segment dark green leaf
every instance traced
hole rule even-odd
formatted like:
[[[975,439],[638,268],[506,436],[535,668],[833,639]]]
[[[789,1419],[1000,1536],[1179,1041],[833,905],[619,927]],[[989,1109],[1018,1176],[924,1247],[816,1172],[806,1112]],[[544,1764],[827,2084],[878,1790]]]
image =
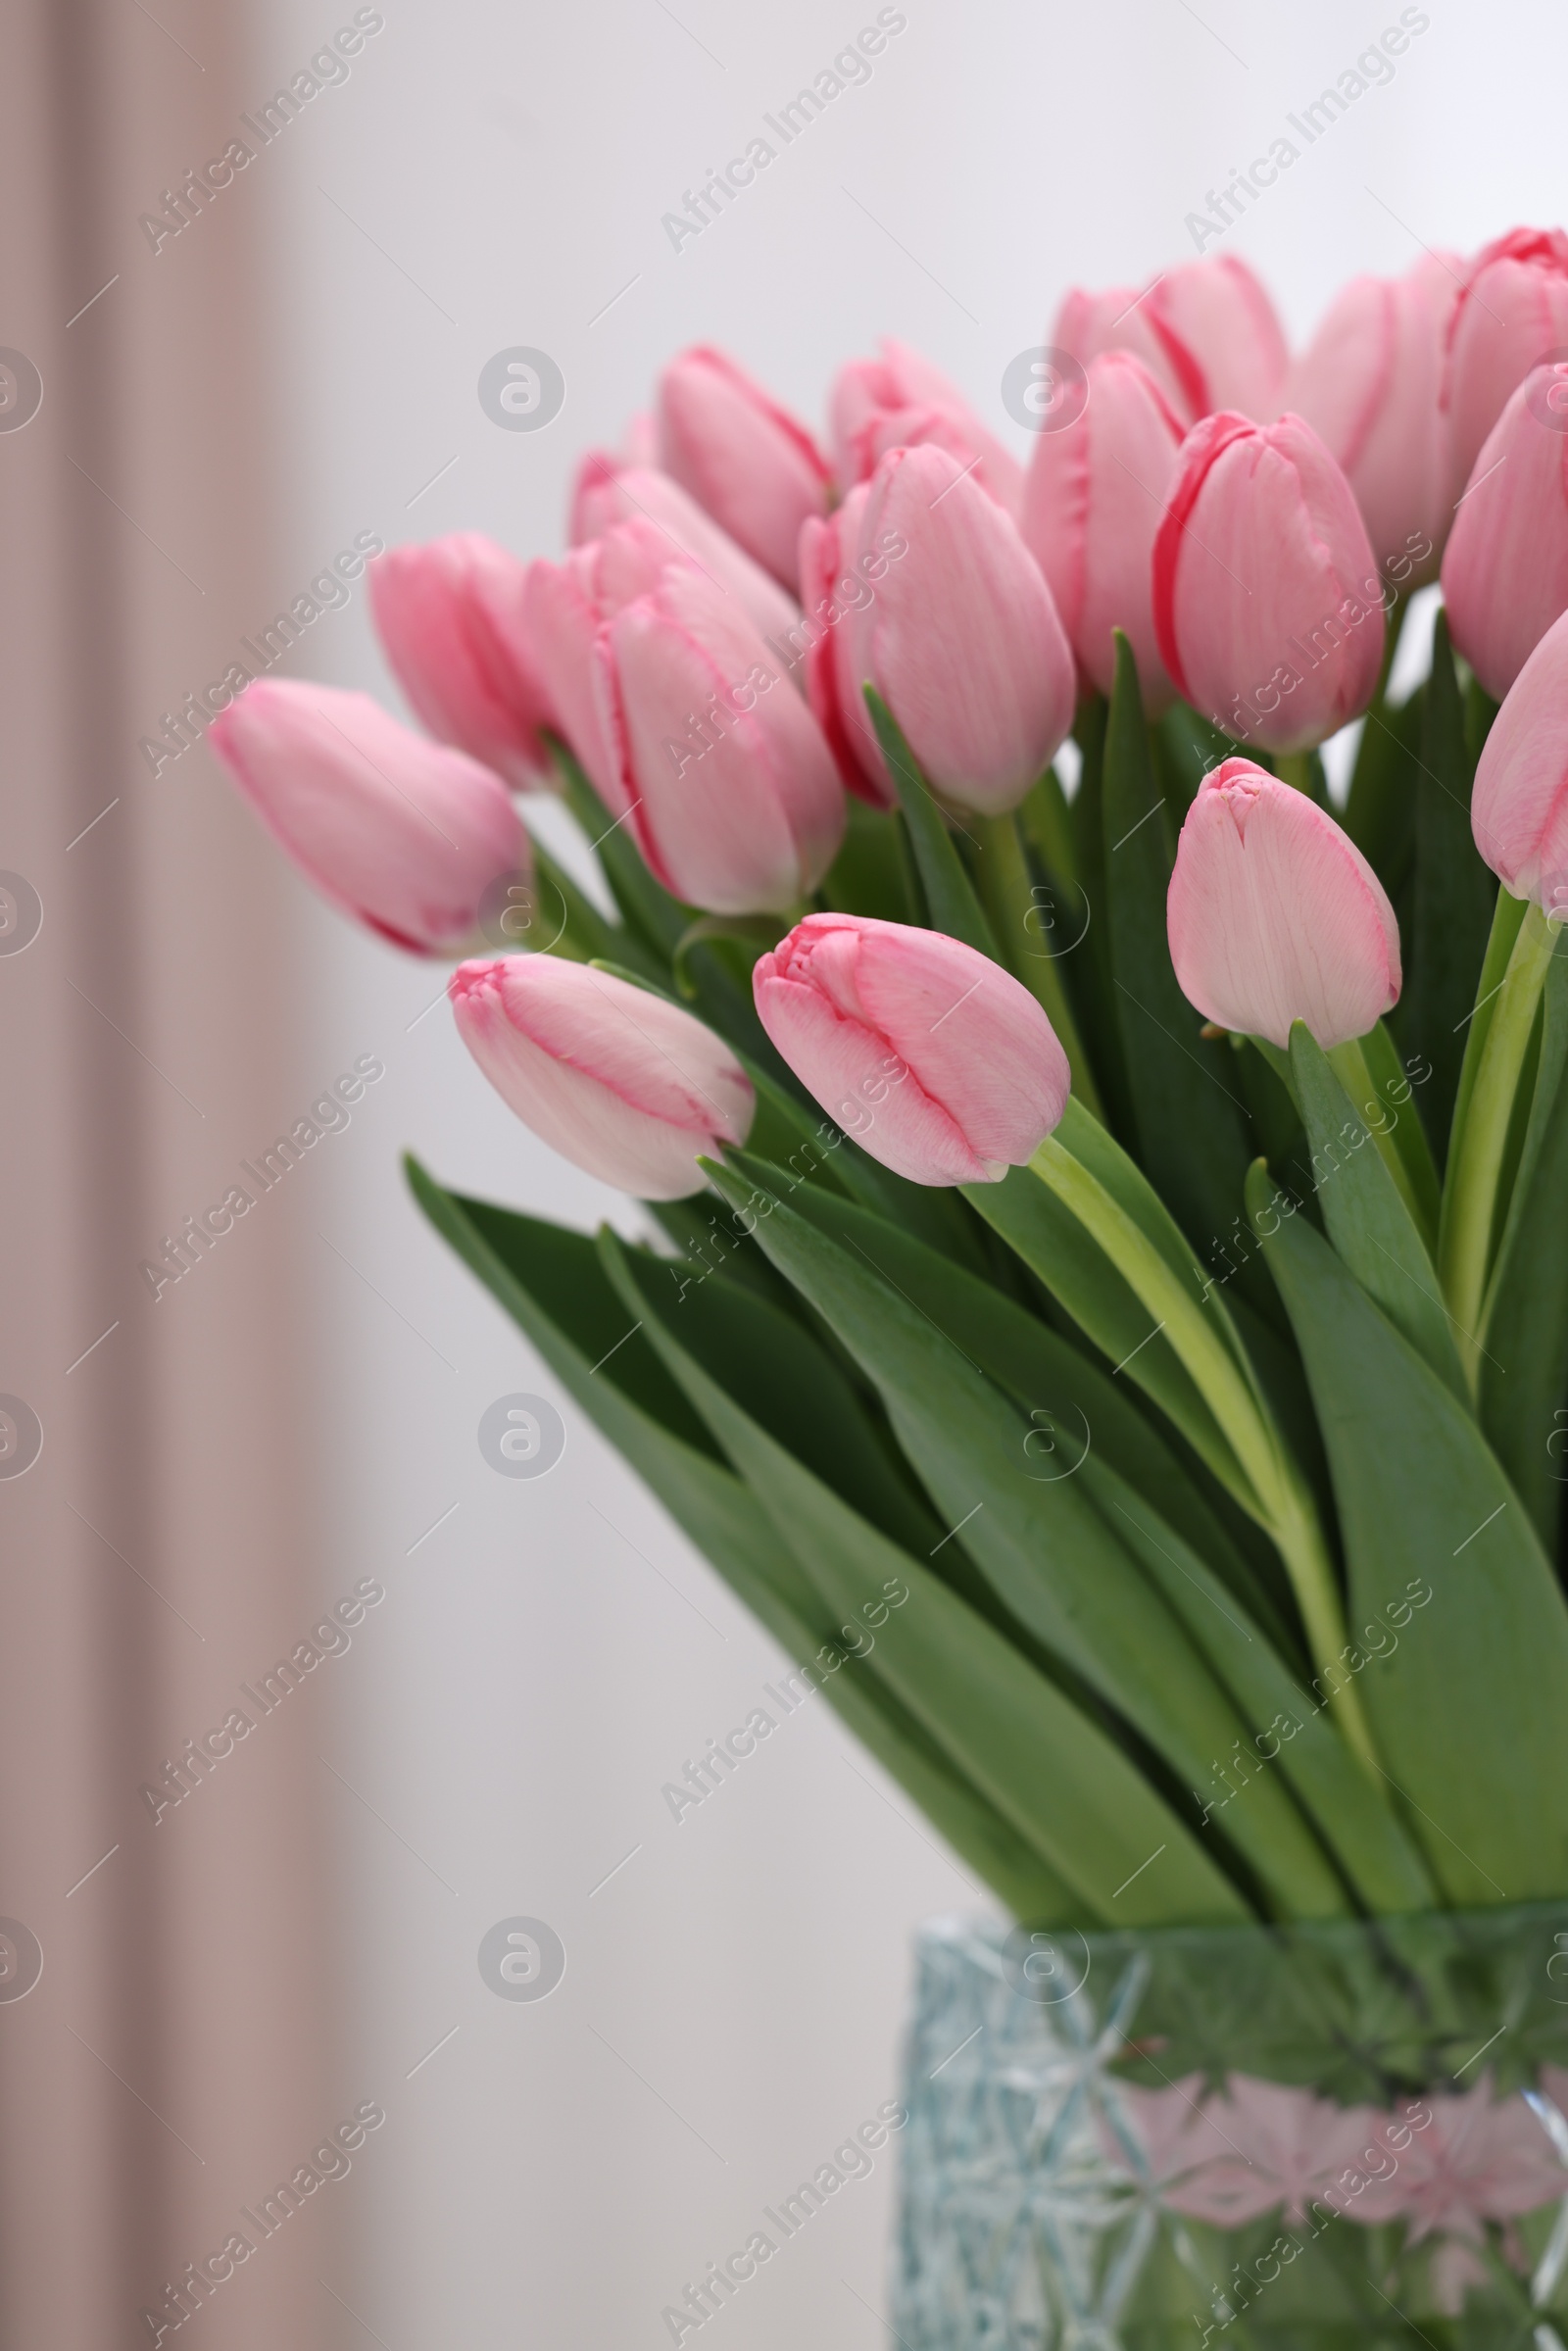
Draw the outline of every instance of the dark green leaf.
[[[827,907],[908,924],[923,923],[923,908],[915,905],[907,888],[895,816],[885,809],[873,808],[854,793],[846,793],[847,825],[844,842],[821,886],[821,900]]]

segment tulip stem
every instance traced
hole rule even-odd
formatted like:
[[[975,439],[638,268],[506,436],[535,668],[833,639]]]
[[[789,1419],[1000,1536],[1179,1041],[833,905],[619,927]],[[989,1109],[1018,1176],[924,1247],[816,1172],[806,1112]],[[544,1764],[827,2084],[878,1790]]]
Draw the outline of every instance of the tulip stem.
[[[1481,1322],[1499,1206],[1499,1194],[1514,1104],[1559,926],[1548,920],[1539,904],[1531,903],[1520,924],[1502,979],[1497,983],[1471,1083],[1459,1105],[1445,1192],[1438,1268],[1452,1310],[1461,1359],[1473,1391],[1477,1385],[1482,1347]],[[1499,920],[1508,914],[1499,892]]]
[[[976,891],[999,943],[1003,961],[1042,1005],[1067,1054],[1075,1097],[1103,1124],[1104,1110],[1055,958],[1047,946],[1030,948],[1029,916],[1042,910],[1026,858],[1015,811],[995,815],[968,815],[966,821],[978,840],[980,852],[974,875]]]
[[[1413,1178],[1409,1163],[1395,1136],[1398,1110],[1382,1096],[1369,1068],[1360,1039],[1351,1039],[1333,1047],[1326,1055],[1370,1135],[1429,1252],[1437,1246],[1431,1201],[1424,1200]]]
[[[1309,799],[1319,803],[1321,797],[1312,763],[1313,756],[1309,750],[1276,755],[1275,768],[1278,778],[1299,791]]]

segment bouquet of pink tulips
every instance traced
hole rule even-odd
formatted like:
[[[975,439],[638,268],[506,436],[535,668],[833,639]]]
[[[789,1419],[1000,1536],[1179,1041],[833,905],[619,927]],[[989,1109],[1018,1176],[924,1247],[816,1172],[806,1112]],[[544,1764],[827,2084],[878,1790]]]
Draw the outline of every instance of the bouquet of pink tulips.
[[[1522,230],[1396,280],[1355,279],[1294,363],[1263,289],[1238,261],[1201,260],[1135,292],[1069,296],[1041,367],[1048,396],[1025,471],[936,368],[895,343],[832,387],[830,451],[717,350],[679,356],[624,453],[583,462],[564,558],[523,563],[472,533],[388,552],[369,572],[379,632],[426,740],[355,694],[256,681],[212,729],[220,757],[282,845],[340,906],[409,952],[460,958],[449,996],[462,1039],[517,1116],[572,1162],[648,1203],[644,1242],[588,1236],[410,1177],[428,1215],[791,1659],[1019,1919],[1088,1928],[1369,1916],[1568,1896],[1568,1617],[1561,1488],[1568,1475],[1568,235]],[[1425,682],[1393,696],[1390,671],[1412,596],[1441,573],[1444,601]],[[573,869],[531,840],[514,793],[560,792],[583,832]]]

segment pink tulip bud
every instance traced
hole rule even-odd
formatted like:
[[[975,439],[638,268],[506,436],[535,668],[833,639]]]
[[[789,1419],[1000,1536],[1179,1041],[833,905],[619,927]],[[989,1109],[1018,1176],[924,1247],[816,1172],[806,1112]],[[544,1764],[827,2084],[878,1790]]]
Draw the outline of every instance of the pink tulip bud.
[[[1568,605],[1568,363],[1537,367],[1513,392],[1479,454],[1469,485],[1458,505],[1442,571],[1444,597],[1454,643],[1494,700],[1507,695],[1531,655]]]
[[[654,874],[678,898],[717,913],[785,911],[818,882],[837,852],[846,823],[843,797],[830,750],[800,695],[783,683],[781,663],[729,597],[694,567],[670,564],[654,592],[627,605],[601,629],[596,650],[596,687],[607,741],[613,745],[628,823]]]
[[[569,553],[560,564],[540,558],[526,569],[521,611],[530,650],[540,675],[547,680],[556,723],[613,815],[627,813],[618,759],[605,733],[595,683],[595,645],[602,626],[625,606],[654,589],[671,563],[697,569],[662,530],[644,517],[636,516]]]
[[[1168,940],[1178,982],[1189,1001],[1212,1022],[1287,1048],[1293,1021],[1301,1019],[1324,1051],[1364,1034],[1398,1001],[1401,978],[1397,925],[1390,902],[1368,861],[1331,815],[1300,792],[1242,759],[1230,759],[1203,780],[1183,825],[1167,900]]]
[[[1447,423],[1439,401],[1445,339],[1457,291],[1458,258],[1427,256],[1402,278],[1356,277],[1343,289],[1292,371],[1286,405],[1312,426],[1343,469],[1356,497],[1375,557],[1401,585],[1419,586],[1435,577],[1452,514]]]
[[[1096,293],[1074,288],[1064,299],[1052,331],[1052,344],[1067,351],[1085,367],[1102,352],[1124,348],[1142,359],[1188,422],[1219,409],[1234,410],[1262,422],[1276,415],[1289,362],[1284,334],[1267,292],[1252,271],[1236,256],[1217,256],[1167,270],[1141,293],[1125,286]]]
[[[328,901],[397,946],[429,955],[459,953],[477,941],[482,903],[490,884],[531,868],[528,836],[499,776],[462,752],[427,742],[402,726],[365,695],[289,680],[264,679],[252,683],[213,723],[208,736],[225,768],[288,856]]]
[[[571,499],[568,535],[574,547],[601,536],[616,524],[638,518],[664,532],[673,554],[688,555],[743,610],[763,635],[786,633],[799,618],[796,602],[669,476],[657,470],[644,470],[604,452],[591,452],[581,461]]]
[[[909,553],[906,540],[888,532],[877,550],[864,547],[861,525],[870,490],[863,482],[851,490],[839,510],[824,519],[808,521],[802,533],[801,575],[805,612],[799,635],[807,638],[806,672],[808,703],[834,755],[844,785],[874,807],[895,808],[898,798],[864,703],[863,684],[869,681],[869,653],[863,632],[858,635],[854,621],[866,611],[890,565]]]
[[[1472,793],[1472,828],[1478,852],[1514,898],[1537,901],[1548,916],[1568,918],[1568,616],[1567,612],[1541,638],[1505,698],[1481,753]]]
[[[875,1159],[913,1182],[934,1187],[1001,1180],[1011,1164],[1024,1164],[1063,1114],[1070,1082],[1067,1058],[1046,1015],[1028,990],[990,958],[945,934],[851,914],[814,912],[755,965],[754,994],[760,1021],[777,1050],[826,1112]]]
[[[1022,498],[1022,467],[985,426],[958,389],[920,354],[891,338],[883,338],[879,360],[858,360],[844,367],[834,384],[830,404],[836,472],[845,490],[870,478],[883,457],[898,448],[934,444],[956,458],[960,467],[972,467],[979,484],[1011,514],[1017,515]]]
[[[1568,235],[1564,231],[1516,228],[1485,247],[1468,266],[1450,322],[1442,400],[1450,434],[1452,497],[1470,478],[1482,446],[1514,390],[1535,366],[1568,349]]]
[[[1026,485],[1022,533],[1043,571],[1085,678],[1107,697],[1114,678],[1113,629],[1124,630],[1136,658],[1146,710],[1156,715],[1175,695],[1158,654],[1152,607],[1152,562],[1154,539],[1173,479],[1185,427],[1155,379],[1134,354],[1116,349],[1093,359],[1087,369],[1087,403],[1072,424],[1039,433]]]
[[[1155,541],[1152,566],[1154,622],[1161,659],[1182,696],[1230,734],[1283,754],[1318,745],[1367,707],[1375,693],[1384,645],[1384,610],[1395,594],[1382,585],[1350,485],[1315,433],[1297,416],[1261,427],[1233,413],[1207,416],[1189,434]]]
[[[549,778],[549,759],[538,731],[551,717],[549,698],[529,660],[518,617],[523,566],[509,552],[478,532],[465,532],[389,550],[371,563],[368,573],[373,618],[389,662],[414,710],[430,734],[493,767],[516,789],[536,788]]]
[[[830,483],[829,465],[808,430],[722,352],[698,345],[666,367],[660,382],[659,456],[662,466],[747,553],[793,592],[796,585],[801,525],[807,517],[827,511]]]
[[[688,1011],[608,973],[552,955],[499,957],[466,962],[453,975],[448,988],[460,1033],[485,1076],[528,1128],[584,1172],[645,1200],[674,1200],[700,1192],[706,1181],[696,1159],[746,1140],[755,1110],[754,1090],[731,1050]]]
[[[1016,807],[1043,770],[1072,723],[1074,682],[1071,653],[1045,579],[1009,517],[944,450],[924,446],[894,451],[882,461],[857,514],[848,502],[835,544],[819,535],[808,555],[814,589],[829,559],[839,578],[888,559],[864,605],[845,612],[830,652],[813,655],[812,694],[836,709],[837,742],[867,758],[862,686],[872,682],[888,704],[928,781],[950,801],[989,814]]]

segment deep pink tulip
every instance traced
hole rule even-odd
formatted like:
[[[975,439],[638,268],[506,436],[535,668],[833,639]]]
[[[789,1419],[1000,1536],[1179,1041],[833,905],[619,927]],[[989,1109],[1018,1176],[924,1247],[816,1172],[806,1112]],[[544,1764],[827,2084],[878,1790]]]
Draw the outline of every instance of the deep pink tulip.
[[[1451,497],[1456,498],[1472,474],[1479,452],[1513,391],[1534,367],[1568,348],[1568,232],[1515,228],[1485,247],[1466,269],[1450,322],[1442,398],[1450,432]]]
[[[1026,484],[1022,523],[1024,540],[1041,566],[1084,676],[1102,693],[1109,695],[1114,677],[1113,629],[1125,631],[1136,659],[1146,709],[1156,715],[1175,695],[1157,650],[1152,605],[1152,549],[1175,472],[1185,426],[1156,380],[1136,355],[1119,350],[1102,353],[1088,365],[1088,403],[1072,424],[1038,435]]]
[[[1442,569],[1443,591],[1454,644],[1471,664],[1486,691],[1499,702],[1508,693],[1537,646],[1568,606],[1568,362],[1535,368],[1513,392],[1480,451],[1469,485],[1458,505]]]
[[[744,1145],[756,1107],[753,1088],[730,1049],[686,1010],[611,974],[552,955],[499,957],[466,962],[454,973],[448,989],[460,1032],[485,1076],[532,1132],[591,1176],[646,1200],[687,1198],[707,1181],[696,1160],[728,1145]]]
[[[956,385],[920,354],[892,338],[883,338],[878,359],[853,361],[841,369],[829,398],[835,467],[844,490],[870,478],[883,457],[894,449],[931,444],[948,450],[1010,514],[1019,513],[1023,479],[1021,467],[984,424]]]
[[[560,563],[540,558],[527,567],[521,610],[529,648],[539,674],[547,681],[555,722],[612,814],[620,817],[627,809],[618,759],[607,739],[594,678],[596,639],[607,621],[635,599],[652,591],[671,563],[696,568],[662,529],[639,515],[569,552]]]
[[[264,678],[253,683],[213,723],[208,736],[225,768],[289,857],[328,901],[397,946],[427,955],[459,954],[477,941],[481,903],[492,882],[532,867],[528,837],[500,777],[466,754],[414,735],[365,695],[295,681]]]
[[[867,756],[862,684],[874,683],[893,712],[929,782],[950,801],[988,814],[1016,807],[1045,767],[1072,723],[1075,686],[1071,653],[1045,579],[1008,515],[940,448],[895,450],[881,462],[859,508],[851,500],[833,543],[817,535],[807,557],[815,589],[828,560],[840,579],[897,549],[863,606],[847,611],[833,633],[832,649],[813,655],[812,694],[835,707],[834,740]]]
[[[659,463],[747,553],[793,592],[797,584],[801,526],[808,516],[827,511],[831,479],[828,464],[808,430],[728,357],[710,346],[697,346],[680,355],[662,373],[659,396]]]
[[[536,788],[549,778],[549,760],[538,730],[550,720],[550,700],[529,658],[520,623],[520,596],[524,567],[512,554],[481,533],[462,532],[389,550],[369,563],[368,575],[374,623],[391,666],[416,714],[432,735],[493,767],[516,789]]]
[[[1286,339],[1269,296],[1252,270],[1240,258],[1226,255],[1195,261],[1166,271],[1141,292],[1128,286],[1096,292],[1073,288],[1064,299],[1050,336],[1053,344],[1069,352],[1085,367],[1102,352],[1123,348],[1142,358],[1189,423],[1218,409],[1235,410],[1261,422],[1276,415],[1288,366]]]
[[[1183,825],[1167,900],[1167,935],[1178,983],[1196,1008],[1225,1029],[1262,1037],[1284,1050],[1294,1021],[1301,1018],[1323,1050],[1367,1033],[1398,999],[1401,977],[1397,925],[1390,902],[1370,864],[1334,818],[1303,794],[1242,759],[1231,759],[1204,778]]]
[[[1070,1084],[1067,1058],[1045,1013],[1025,988],[987,956],[943,933],[844,913],[813,913],[755,965],[754,993],[760,1019],[775,1047],[825,1111],[880,1162],[913,1182],[934,1187],[1001,1180],[1010,1164],[1024,1164],[1062,1116]]]
[[[640,518],[665,533],[673,552],[690,556],[726,594],[732,597],[764,636],[786,634],[800,617],[794,599],[704,511],[680,484],[662,471],[637,467],[611,454],[590,451],[580,463],[570,502],[568,536],[573,547],[599,537],[618,523]]]
[[[1458,257],[1426,256],[1401,278],[1355,277],[1342,290],[1291,372],[1286,405],[1312,426],[1343,469],[1356,497],[1375,557],[1400,585],[1414,588],[1435,578],[1452,514],[1447,420],[1440,405],[1444,346],[1462,269]]]
[[[1153,549],[1153,617],[1161,660],[1183,696],[1234,737],[1285,754],[1318,745],[1367,707],[1375,691],[1384,647],[1384,610],[1395,594],[1377,572],[1364,524],[1348,481],[1317,435],[1297,416],[1260,427],[1240,415],[1221,413],[1205,418],[1189,434]]]
[[[838,850],[846,822],[843,795],[829,748],[801,696],[783,682],[782,668],[732,600],[693,566],[669,565],[655,591],[628,604],[600,631],[596,651],[596,687],[606,733],[619,766],[619,800],[630,811],[628,823],[654,874],[677,897],[715,913],[785,911],[818,882]]]
[[[1515,899],[1536,900],[1549,916],[1568,917],[1568,613],[1564,613],[1540,640],[1504,700],[1481,753],[1472,793],[1472,826],[1478,852]]]

